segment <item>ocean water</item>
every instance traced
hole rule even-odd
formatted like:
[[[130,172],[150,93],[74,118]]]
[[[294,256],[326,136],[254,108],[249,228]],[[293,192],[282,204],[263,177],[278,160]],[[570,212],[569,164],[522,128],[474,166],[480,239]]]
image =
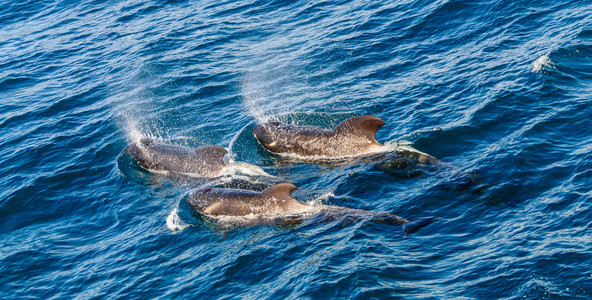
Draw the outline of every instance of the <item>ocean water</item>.
[[[588,1],[206,1],[7,1],[0,1],[0,284],[0,298],[87,298],[306,299],[465,298],[592,299],[592,4]],[[124,151],[125,145],[142,137],[193,147],[214,143],[228,148],[233,159],[261,167],[265,172],[300,188],[292,195],[300,201],[396,214],[411,220],[433,215],[438,221],[412,234],[404,234],[400,226],[339,220],[282,226],[268,225],[222,228],[192,210],[185,200],[189,191],[209,183],[189,177],[154,174],[142,170]],[[387,123],[376,136],[383,143],[407,145],[443,160],[447,168],[401,168],[387,160],[369,160],[340,164],[312,164],[286,161],[261,149],[250,132],[256,123],[271,119],[330,128],[348,117],[364,114],[378,116]],[[236,174],[214,184],[260,190],[270,184],[265,179]]]

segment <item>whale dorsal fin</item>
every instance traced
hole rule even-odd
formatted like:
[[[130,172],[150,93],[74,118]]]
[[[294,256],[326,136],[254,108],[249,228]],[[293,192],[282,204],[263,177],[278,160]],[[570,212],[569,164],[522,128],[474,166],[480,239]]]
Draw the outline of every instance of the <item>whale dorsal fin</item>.
[[[291,196],[291,192],[298,189],[297,188],[297,187],[292,184],[288,183],[280,183],[282,184],[277,184],[266,189],[262,192],[262,195],[268,197],[273,197],[279,200],[286,200],[284,199],[294,200]]]
[[[358,116],[350,118],[344,121],[337,125],[335,132],[339,134],[347,134],[360,135],[364,136],[369,140],[374,143],[378,143],[375,138],[376,131],[386,123],[383,120],[377,117],[365,115],[366,116]]]
[[[228,152],[226,149],[220,146],[214,145],[203,145],[205,146],[198,147],[195,151],[195,152],[198,156],[203,157],[207,159],[210,159],[222,164],[224,163],[224,157]]]

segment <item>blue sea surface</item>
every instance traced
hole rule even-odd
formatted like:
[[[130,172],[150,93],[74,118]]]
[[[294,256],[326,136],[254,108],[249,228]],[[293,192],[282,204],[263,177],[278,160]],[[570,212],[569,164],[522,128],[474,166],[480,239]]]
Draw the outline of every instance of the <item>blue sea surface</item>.
[[[223,299],[410,299],[465,298],[592,299],[592,3],[588,1],[467,1],[463,0],[421,1],[135,1],[0,0],[0,298],[112,298],[135,299],[166,298]],[[293,196],[300,201],[395,214],[413,220],[433,215],[438,221],[412,234],[403,233],[400,226],[373,223],[367,220],[316,222],[312,219],[296,225],[263,225],[221,229],[192,209],[186,201],[189,191],[208,183],[193,178],[150,173],[142,169],[123,151],[127,144],[143,137],[190,147],[212,144],[226,146],[234,160],[250,163],[298,187]],[[435,169],[403,168],[387,161],[366,160],[343,164],[288,162],[262,148],[251,134],[255,124],[271,119],[329,128],[355,115],[375,115],[387,123],[376,133],[379,142],[405,144],[442,160],[448,167]],[[238,187],[260,190],[268,183],[237,176]]]

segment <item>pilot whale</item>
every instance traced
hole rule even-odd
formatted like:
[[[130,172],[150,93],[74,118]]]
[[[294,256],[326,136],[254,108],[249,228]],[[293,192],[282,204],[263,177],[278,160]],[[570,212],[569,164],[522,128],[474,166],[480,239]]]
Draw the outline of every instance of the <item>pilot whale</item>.
[[[200,177],[207,178],[219,177],[228,165],[224,157],[228,152],[225,148],[214,145],[207,145],[196,148],[161,143],[148,139],[144,139],[128,144],[127,151],[138,163],[142,167],[151,171],[160,171],[189,174]]]
[[[373,213],[368,211],[331,206],[316,206],[301,202],[292,198],[291,193],[298,188],[290,183],[281,183],[272,186],[260,192],[236,189],[225,189],[207,188],[199,189],[190,193],[187,200],[190,205],[203,215],[214,217],[228,216],[233,217],[242,217],[246,216],[259,217],[256,222],[265,223],[263,216],[270,220],[281,220],[277,223],[283,223],[282,219],[287,222],[301,221],[299,217],[319,215],[326,221],[344,217],[352,221],[363,218],[369,218],[370,221],[395,225],[403,225],[404,233],[412,233],[434,222],[434,218],[424,218],[412,223],[393,214],[382,212]]]
[[[201,189],[191,193],[188,200],[191,205],[202,214],[214,216],[243,216],[251,214],[264,214],[277,215],[287,213],[300,213],[310,209],[313,206],[297,201],[291,197],[291,192],[297,189],[294,185],[287,183],[281,183],[268,188],[261,192],[247,190],[229,189],[215,189],[211,188]]]
[[[337,125],[335,129],[325,129],[317,127],[292,125],[284,124],[276,121],[272,121],[256,125],[253,130],[253,134],[260,144],[270,152],[282,155],[296,155],[305,157],[342,158],[340,157],[357,156],[379,150],[383,145],[378,142],[375,138],[376,131],[386,123],[378,117],[370,116],[357,116],[348,119]]]

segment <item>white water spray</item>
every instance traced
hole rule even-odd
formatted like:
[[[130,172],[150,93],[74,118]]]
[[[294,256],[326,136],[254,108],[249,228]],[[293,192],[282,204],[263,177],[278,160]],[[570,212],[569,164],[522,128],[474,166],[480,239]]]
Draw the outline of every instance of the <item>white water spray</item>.
[[[169,214],[166,219],[166,225],[169,230],[174,234],[182,232],[185,229],[191,226],[191,225],[186,223],[179,217],[178,212],[178,203],[172,210]]]
[[[552,66],[552,62],[549,57],[548,55],[543,55],[540,57],[532,63],[532,67],[531,72],[539,72],[545,68],[546,67],[550,67]]]

